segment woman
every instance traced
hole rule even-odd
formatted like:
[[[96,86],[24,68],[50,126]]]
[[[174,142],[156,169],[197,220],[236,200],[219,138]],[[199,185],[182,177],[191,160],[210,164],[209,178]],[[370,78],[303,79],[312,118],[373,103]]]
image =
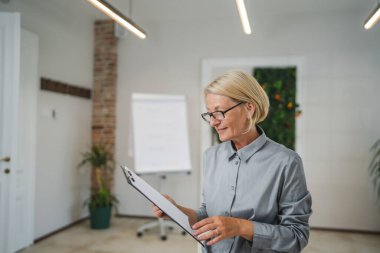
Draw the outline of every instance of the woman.
[[[178,205],[171,198],[167,196],[176,206],[189,216],[189,223],[195,231],[194,235],[207,242],[209,252],[299,252],[307,245],[309,234],[309,228],[308,221],[311,214],[311,196],[307,189],[301,158],[293,151],[267,138],[264,131],[256,125],[266,118],[269,107],[269,102],[266,93],[252,76],[239,71],[230,71],[219,77],[208,85],[204,90],[207,112],[202,114],[202,118],[216,130],[222,143],[208,149],[204,155],[204,170],[203,203],[199,209],[195,210]],[[158,217],[165,217],[164,213],[154,205],[153,212]]]

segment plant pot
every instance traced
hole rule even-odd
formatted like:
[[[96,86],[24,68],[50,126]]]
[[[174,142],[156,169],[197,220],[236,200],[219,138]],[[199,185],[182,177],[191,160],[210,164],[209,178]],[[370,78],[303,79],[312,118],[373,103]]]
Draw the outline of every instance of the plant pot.
[[[109,207],[101,207],[89,208],[90,214],[90,220],[91,228],[94,229],[105,229],[109,228],[110,224],[110,220],[111,216],[112,206],[107,206]]]

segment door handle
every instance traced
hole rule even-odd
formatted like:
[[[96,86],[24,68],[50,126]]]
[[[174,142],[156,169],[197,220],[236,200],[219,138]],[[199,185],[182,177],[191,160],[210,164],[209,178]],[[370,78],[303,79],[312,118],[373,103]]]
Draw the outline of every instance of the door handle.
[[[5,157],[1,158],[0,157],[0,162],[10,162],[11,160],[12,159],[8,156]]]
[[[7,167],[4,171],[5,174],[9,174],[10,173],[10,169],[8,168]]]

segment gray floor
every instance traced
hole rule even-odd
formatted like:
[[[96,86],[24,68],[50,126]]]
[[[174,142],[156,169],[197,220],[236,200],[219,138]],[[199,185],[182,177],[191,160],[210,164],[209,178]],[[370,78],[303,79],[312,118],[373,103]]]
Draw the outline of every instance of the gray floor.
[[[136,229],[148,221],[143,219],[121,218],[113,218],[111,228],[106,230],[90,230],[88,220],[48,238],[20,252],[23,253],[70,253],[74,252],[89,253],[143,253],[147,252],[184,253],[197,253],[197,245],[191,237],[181,235],[180,231],[176,229],[168,233],[168,241],[160,241],[157,231],[150,231],[140,238],[136,238]],[[380,235],[355,233],[312,230],[309,244],[303,252],[310,253],[320,252],[353,253],[380,253]]]

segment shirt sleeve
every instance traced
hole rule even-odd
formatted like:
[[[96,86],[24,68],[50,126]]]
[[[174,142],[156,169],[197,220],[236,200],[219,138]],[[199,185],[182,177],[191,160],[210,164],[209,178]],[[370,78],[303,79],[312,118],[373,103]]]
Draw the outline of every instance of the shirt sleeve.
[[[197,210],[196,211],[197,217],[197,221],[198,221],[202,220],[208,217],[208,215],[206,209],[206,204],[204,203],[202,203],[200,208]]]
[[[278,224],[276,225],[257,222],[253,221],[254,229],[254,233],[252,245],[252,252],[255,252],[259,249],[264,249],[270,252],[299,252],[308,244],[309,230],[308,220],[312,212],[311,207],[312,202],[310,193],[308,192],[301,158],[297,155],[284,170],[282,189],[279,190],[278,205],[278,217],[277,215]]]

